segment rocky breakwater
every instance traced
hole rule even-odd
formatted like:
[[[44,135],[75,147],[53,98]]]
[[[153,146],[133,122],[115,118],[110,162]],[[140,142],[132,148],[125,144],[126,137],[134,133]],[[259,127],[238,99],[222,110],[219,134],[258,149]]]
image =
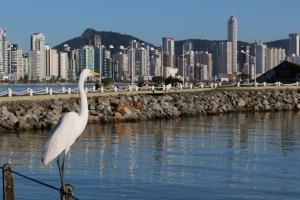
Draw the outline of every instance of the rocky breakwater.
[[[285,89],[277,90],[217,90],[208,92],[186,93],[158,94],[149,95],[144,94],[136,95],[123,95],[104,97],[92,97],[88,99],[89,103],[89,123],[127,122],[134,122],[142,120],[165,119],[193,116],[215,114],[237,112],[263,112],[300,110],[300,90]],[[37,129],[48,128],[56,124],[62,114],[69,111],[79,111],[79,98],[72,98],[70,99],[60,99],[56,100],[52,99],[40,101],[24,101],[2,102],[0,105],[0,127],[6,129],[12,130],[29,129]]]

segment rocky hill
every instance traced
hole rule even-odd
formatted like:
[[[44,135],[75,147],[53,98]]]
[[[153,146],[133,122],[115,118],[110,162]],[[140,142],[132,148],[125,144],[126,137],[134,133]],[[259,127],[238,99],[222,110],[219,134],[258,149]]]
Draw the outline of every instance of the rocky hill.
[[[64,43],[70,45],[71,49],[82,47],[80,46],[91,44],[93,36],[97,34],[101,36],[102,44],[106,46],[112,45],[114,46],[113,53],[119,51],[119,47],[122,45],[126,47],[130,45],[131,40],[136,40],[142,43],[148,44],[154,47],[156,46],[151,43],[130,35],[113,32],[103,31],[97,31],[91,28],[87,28],[82,34],[82,35],[66,41],[54,47],[59,50],[63,50]],[[195,39],[189,39],[183,40],[175,41],[175,50],[177,55],[180,55],[182,52],[182,46],[184,42],[190,40],[193,44],[194,50],[203,51],[207,51],[212,52],[214,48],[219,43],[224,41],[220,40]],[[287,50],[288,48],[288,39],[279,40],[268,42],[266,42],[267,46],[272,47],[279,47],[283,48]],[[249,42],[238,41],[238,50],[242,46],[251,45]]]

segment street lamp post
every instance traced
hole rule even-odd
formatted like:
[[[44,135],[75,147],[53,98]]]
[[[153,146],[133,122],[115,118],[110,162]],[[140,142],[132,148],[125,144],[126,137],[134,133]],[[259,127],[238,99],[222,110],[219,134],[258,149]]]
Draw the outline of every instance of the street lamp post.
[[[257,82],[256,84],[256,65],[254,65],[254,84],[256,87]],[[241,50],[241,53],[245,54],[251,57],[253,55],[251,55],[247,52],[246,52],[243,50]],[[255,64],[256,64],[256,63],[255,62]]]

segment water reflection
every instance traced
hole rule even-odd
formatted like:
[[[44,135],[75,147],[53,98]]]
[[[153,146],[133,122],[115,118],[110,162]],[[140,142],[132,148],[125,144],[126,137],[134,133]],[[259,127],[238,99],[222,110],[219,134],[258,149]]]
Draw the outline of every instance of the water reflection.
[[[132,199],[141,199],[141,195],[147,194],[149,200],[155,197],[174,199],[167,195],[177,190],[177,185],[184,189],[182,194],[178,194],[178,199],[195,199],[201,195],[209,199],[217,196],[224,200],[231,195],[237,198],[246,198],[247,194],[250,198],[259,198],[264,197],[267,191],[271,195],[284,195],[288,192],[292,195],[299,195],[300,177],[300,171],[297,167],[300,163],[299,157],[300,125],[300,114],[292,112],[282,112],[280,113],[254,113],[230,114],[215,116],[205,116],[196,118],[136,123],[127,123],[100,125],[89,125],[86,130],[73,147],[67,157],[66,168],[66,178],[78,188],[79,196],[84,194],[92,188],[103,193],[95,193],[96,197],[102,197],[106,194],[108,199],[118,199],[123,195]],[[46,131],[32,131],[15,134],[4,133],[0,135],[0,154],[1,162],[11,162],[16,169],[38,176],[42,176],[47,180],[57,184],[58,176],[55,162],[51,163],[49,168],[43,168],[40,163],[41,148],[47,136]],[[96,183],[92,186],[86,187],[91,182]],[[36,189],[38,193],[43,191]]]

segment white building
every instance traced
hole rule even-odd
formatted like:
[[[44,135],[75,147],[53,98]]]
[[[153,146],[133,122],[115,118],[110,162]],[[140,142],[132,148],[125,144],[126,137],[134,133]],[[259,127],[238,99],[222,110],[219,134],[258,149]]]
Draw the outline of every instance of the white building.
[[[285,55],[285,50],[280,48],[266,48],[266,71],[270,70],[275,67],[283,61],[284,61],[286,56]]]
[[[296,33],[290,33],[289,36],[289,51],[288,51],[289,53],[288,54],[289,56],[294,54],[294,55],[298,56],[299,54],[299,35]]]
[[[45,54],[46,66],[46,76],[49,81],[52,78],[58,78],[59,74],[59,69],[58,71],[59,66],[59,62],[58,53],[56,49],[50,48],[49,44],[48,46],[47,44],[45,48],[46,50]]]
[[[174,39],[169,37],[164,37],[162,40],[162,45],[163,63],[163,75],[164,77],[168,77],[168,74],[174,74],[169,72],[177,71],[172,68],[175,68],[175,46]]]
[[[30,51],[28,56],[29,58],[29,65],[31,70],[30,80],[41,80],[44,75],[45,74],[41,71],[42,69],[42,63],[40,63],[44,60],[41,57],[43,56],[39,50],[34,50]]]
[[[47,78],[46,77],[46,70],[45,47],[45,37],[43,33],[35,33],[31,35],[31,51],[39,51],[40,56],[37,57],[41,60],[39,60],[33,65],[38,68],[40,68],[33,71],[39,71],[39,80]]]
[[[254,51],[255,49],[255,55],[256,75],[258,75],[258,76],[266,72],[266,50],[267,46],[261,42],[259,41],[257,42],[255,42]]]
[[[8,42],[5,30],[0,28],[0,79],[2,80],[8,77],[8,57],[7,52]]]
[[[68,76],[69,62],[68,57],[68,53],[66,52],[59,52],[59,78],[61,79],[68,80],[69,77]]]
[[[233,16],[232,15],[228,21],[228,41],[231,42],[232,46],[231,45],[232,51],[231,49],[232,55],[232,73],[237,73],[238,71],[237,53],[237,21],[236,17]]]
[[[11,54],[10,61],[9,78],[10,80],[17,81],[24,76],[23,71],[23,59],[22,50],[16,44],[12,44],[10,54]]]

